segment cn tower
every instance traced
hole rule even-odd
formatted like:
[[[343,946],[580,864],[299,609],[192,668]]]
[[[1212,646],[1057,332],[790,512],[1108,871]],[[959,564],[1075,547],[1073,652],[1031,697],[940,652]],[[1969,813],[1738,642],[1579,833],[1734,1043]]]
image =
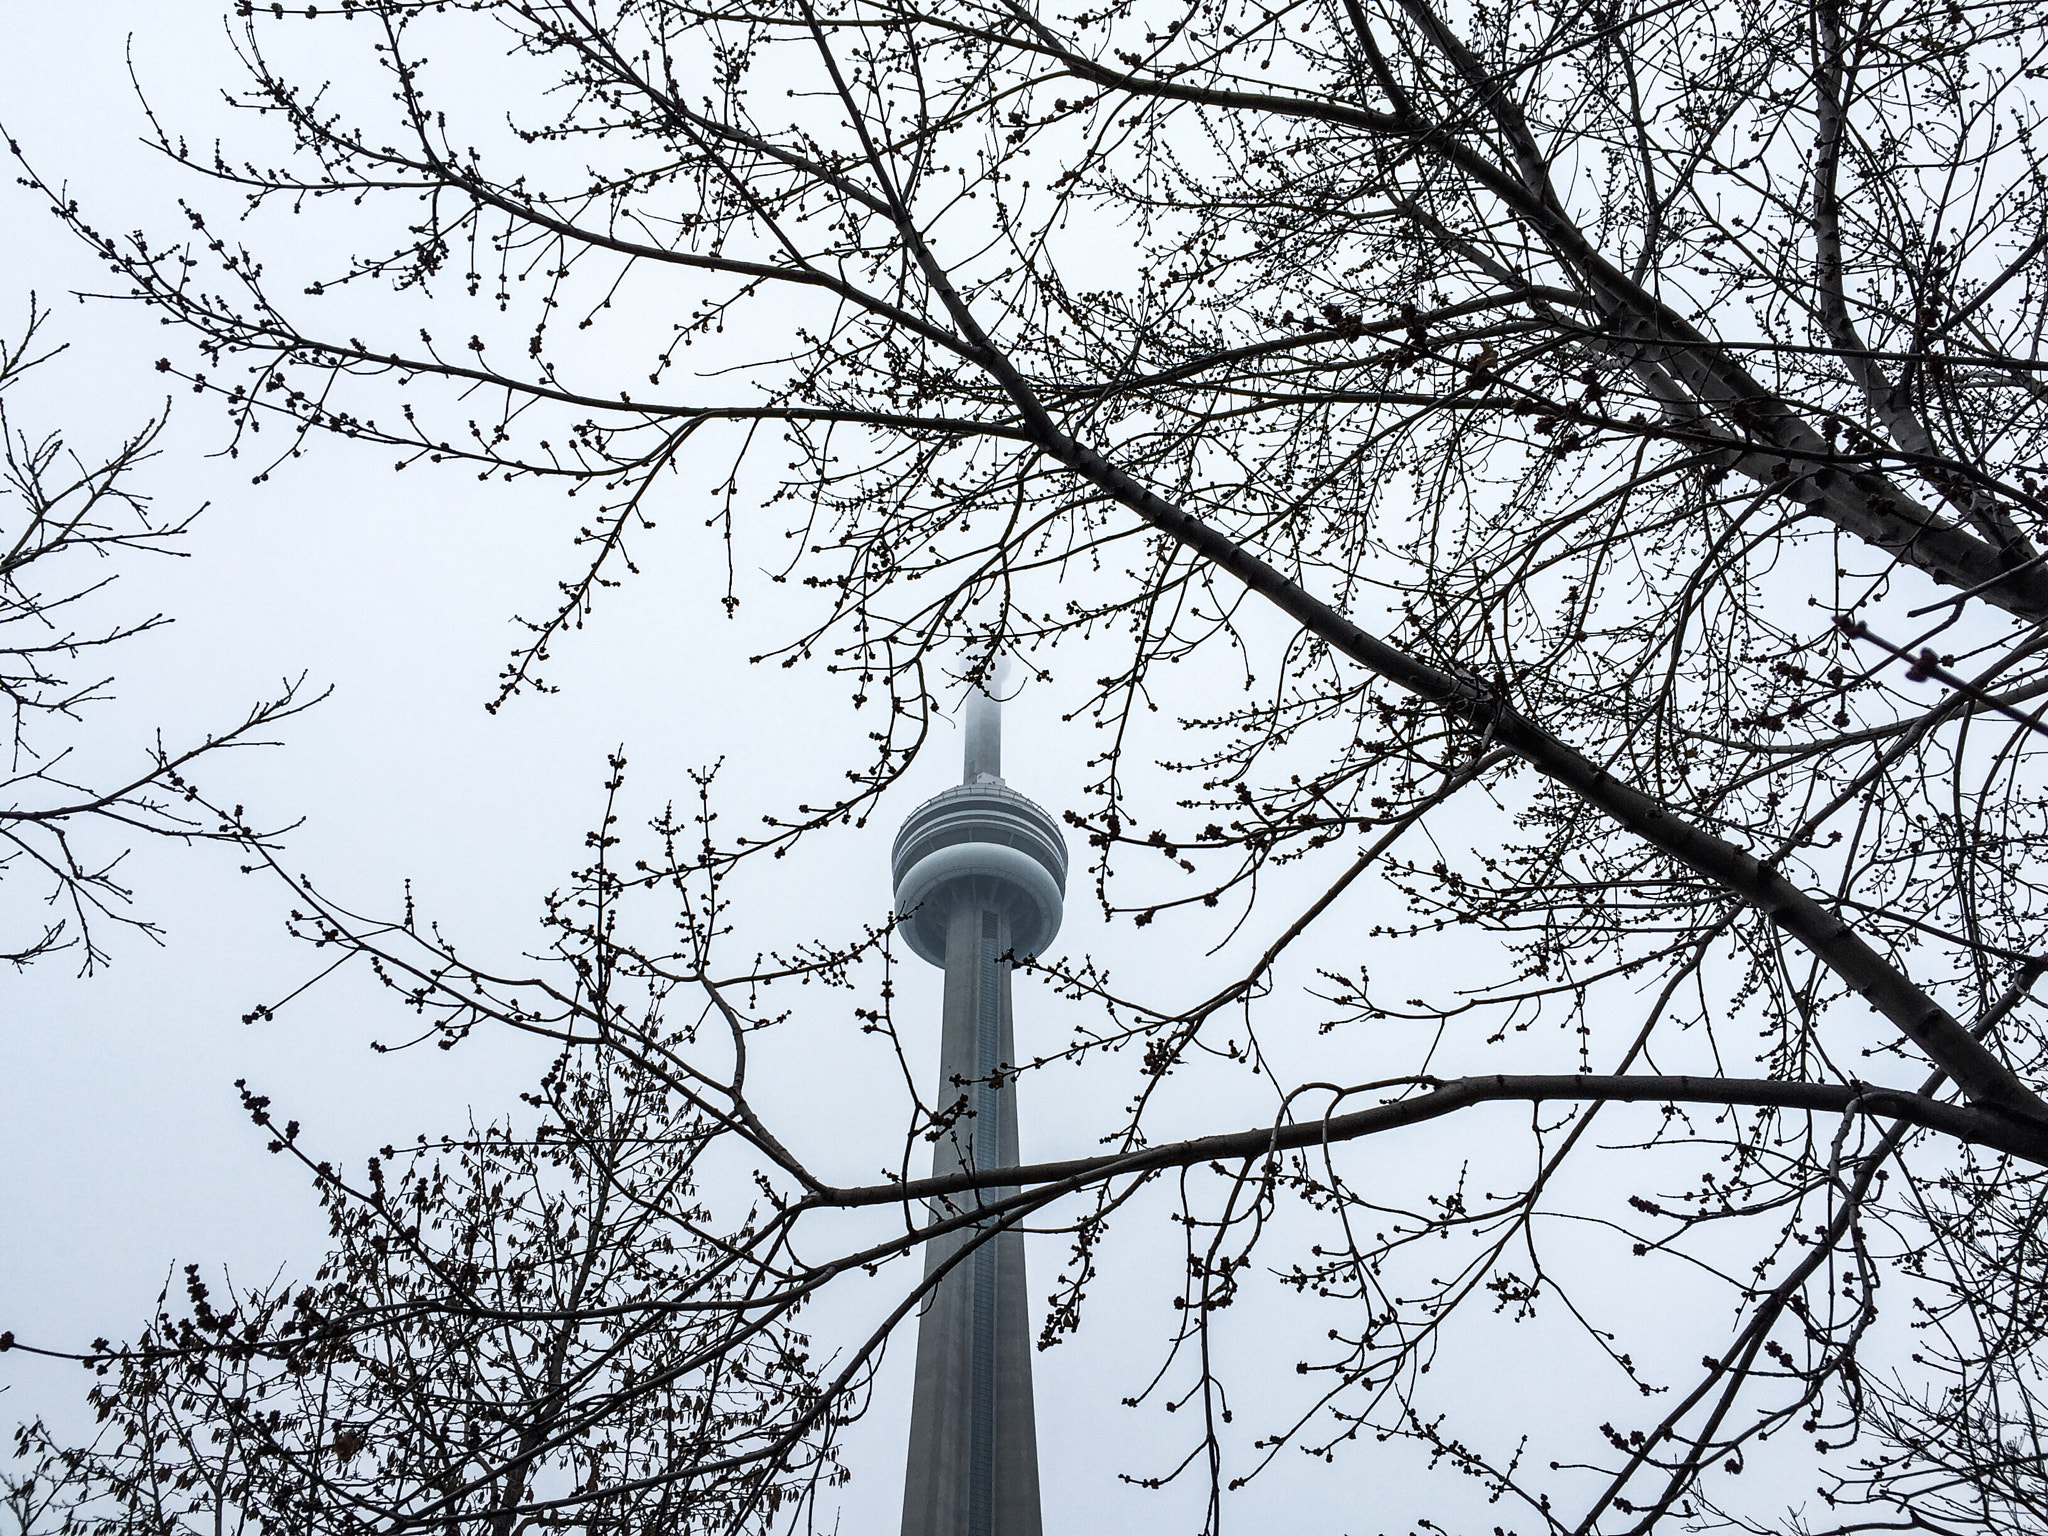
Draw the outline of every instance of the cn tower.
[[[964,781],[914,810],[897,837],[891,858],[896,908],[907,945],[920,958],[945,970],[938,1109],[955,1111],[935,1147],[933,1174],[1015,1167],[1018,1161],[1011,957],[1036,955],[1053,938],[1061,923],[1067,854],[1058,826],[1047,812],[1003,783],[1000,704],[977,689],[966,703]],[[1032,1382],[1032,1344],[1022,1234],[1009,1228],[984,1241],[937,1284],[920,1317],[901,1536],[1042,1536]],[[935,1241],[927,1249],[927,1276],[944,1265],[977,1233],[965,1229]],[[934,1217],[972,1207],[939,1203]],[[1012,1191],[995,1189],[977,1198],[998,1199]]]

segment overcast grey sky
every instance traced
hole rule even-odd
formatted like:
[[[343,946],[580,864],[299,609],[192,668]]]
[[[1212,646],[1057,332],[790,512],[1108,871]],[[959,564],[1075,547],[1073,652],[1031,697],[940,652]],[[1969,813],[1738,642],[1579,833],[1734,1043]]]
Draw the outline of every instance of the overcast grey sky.
[[[300,671],[334,697],[284,730],[281,745],[210,771],[208,787],[265,821],[305,820],[289,839],[291,862],[359,910],[394,910],[409,878],[423,910],[486,956],[535,946],[541,898],[577,863],[611,748],[627,747],[631,813],[643,817],[684,788],[685,770],[725,757],[720,806],[734,824],[830,790],[868,725],[823,672],[743,665],[791,616],[755,589],[732,621],[716,602],[723,577],[698,518],[676,515],[640,554],[644,571],[557,653],[558,694],[484,713],[518,613],[547,607],[568,564],[576,513],[546,486],[480,486],[463,472],[392,474],[384,455],[328,442],[259,489],[219,448],[218,409],[186,395],[145,487],[169,506],[210,504],[183,559],[134,565],[111,597],[123,610],[164,609],[177,622],[119,657],[118,702],[94,713],[78,739],[86,761],[132,764],[158,727],[172,740],[221,724]],[[505,1040],[380,1058],[367,1045],[403,1023],[369,988],[343,982],[252,1028],[239,1015],[293,985],[315,962],[283,937],[281,895],[215,851],[143,846],[132,859],[139,906],[168,928],[162,950],[122,939],[108,974],[79,982],[61,957],[0,981],[0,1040],[9,1088],[0,1152],[0,1326],[53,1347],[132,1332],[173,1264],[196,1260],[254,1278],[315,1257],[322,1232],[310,1194],[237,1113],[233,1079],[245,1076],[338,1157],[505,1109],[536,1067],[533,1054]],[[167,109],[202,124],[234,65],[211,0],[0,0],[0,117],[47,176],[64,178],[107,228],[162,221],[179,185],[143,147],[123,50]],[[1049,1531],[1185,1530],[1200,1490],[1142,1495],[1114,1478],[1178,1454],[1174,1422],[1116,1406],[1141,1383],[1168,1329],[1179,1252],[1163,1222],[1133,1219],[1117,1231],[1089,1326],[1038,1364]],[[56,309],[53,334],[73,349],[13,405],[23,424],[65,430],[89,453],[163,406],[152,357],[181,343],[129,306],[72,301],[102,275],[29,195],[9,186],[0,207],[0,319],[15,325],[33,288]],[[857,1032],[844,997],[821,1001],[782,1044],[785,1106],[822,1165],[853,1178],[887,1160],[901,1123],[886,1060]],[[903,812],[958,771],[950,740],[929,755],[879,827],[824,838],[746,891],[747,946],[885,916],[888,841]],[[1423,1474],[1411,1450],[1382,1445],[1327,1466],[1295,1457],[1233,1508],[1234,1531],[1378,1532],[1384,1507]],[[1474,1326],[1442,1364],[1473,1423],[1505,1430],[1544,1419],[1557,1397],[1612,1390],[1572,1376],[1566,1336]],[[1054,809],[1074,796],[1098,738],[1060,722],[1060,685],[1027,692],[1013,711],[1005,756],[1009,780]],[[874,1414],[853,1436],[843,1531],[894,1528],[907,1409],[908,1350],[896,1351]],[[1022,1114],[1026,1158],[1079,1153],[1131,1088],[1128,1062],[1029,1083]],[[1107,929],[1077,891],[1060,945],[1101,957],[1134,985],[1199,996],[1186,931]],[[1514,1114],[1407,1134],[1370,1153],[1388,1181],[1454,1163],[1486,1123],[1514,1130]],[[10,1355],[0,1418],[76,1413],[84,1378]],[[1285,1302],[1266,1291],[1224,1330],[1242,1365],[1294,1359]],[[1167,1125],[1234,1127],[1239,1091],[1189,1078],[1167,1109]],[[935,1059],[936,978],[913,971],[898,1013],[922,1030],[912,1045]],[[1020,1035],[1064,1036],[1055,1001],[1020,987]],[[884,1298],[849,1296],[812,1319],[821,1335],[880,1309]],[[1354,932],[1379,898],[1361,889],[1331,923]],[[1031,1258],[1041,1294],[1060,1256],[1042,1243]],[[1249,1381],[1241,1413],[1265,1405]],[[1439,1473],[1447,1501],[1470,1496]]]

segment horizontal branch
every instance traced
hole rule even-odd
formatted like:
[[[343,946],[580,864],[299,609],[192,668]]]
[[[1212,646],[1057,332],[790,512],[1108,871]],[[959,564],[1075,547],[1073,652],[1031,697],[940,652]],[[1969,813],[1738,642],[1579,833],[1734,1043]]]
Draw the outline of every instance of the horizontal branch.
[[[980,1189],[1023,1189],[1017,1198],[1042,1200],[1046,1186],[1064,1184],[1077,1189],[1116,1176],[1260,1157],[1272,1153],[1342,1143],[1447,1116],[1485,1102],[1632,1102],[1777,1108],[1896,1121],[2048,1166],[2048,1129],[1993,1111],[1949,1103],[1913,1091],[1868,1085],[1686,1076],[1605,1076],[1586,1074],[1495,1074],[1439,1081],[1424,1094],[1340,1116],[1175,1142],[1131,1152],[981,1171],[963,1171],[917,1180],[822,1190],[801,1205],[854,1207],[939,1198]]]

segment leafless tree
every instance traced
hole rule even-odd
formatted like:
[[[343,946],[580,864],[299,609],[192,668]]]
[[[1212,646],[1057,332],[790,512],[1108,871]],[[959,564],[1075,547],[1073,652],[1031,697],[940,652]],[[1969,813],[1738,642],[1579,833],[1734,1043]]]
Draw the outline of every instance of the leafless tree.
[[[107,701],[112,680],[97,664],[102,653],[170,622],[165,615],[104,616],[115,563],[139,553],[173,555],[197,513],[165,519],[136,484],[138,467],[154,456],[165,418],[151,419],[104,457],[80,458],[59,434],[23,426],[9,411],[10,399],[33,369],[63,350],[41,344],[49,313],[32,301],[19,341],[0,341],[0,693],[10,716],[10,758],[0,788],[0,879],[11,880],[10,900],[0,959],[18,968],[55,951],[75,950],[88,974],[108,959],[100,929],[117,925],[157,937],[158,924],[136,912],[120,867],[137,836],[233,842],[237,829],[191,812],[186,779],[199,759],[233,746],[254,744],[264,730],[310,703],[293,683],[228,729],[180,747],[150,746],[133,772],[109,780],[72,764],[77,725],[93,705]],[[31,916],[38,901],[48,915]]]
[[[1197,1425],[1184,1474],[1209,1479],[1209,1519],[1282,1451],[1406,1437],[1544,1530],[1643,1531],[1669,1523],[2012,1531],[2038,1528],[2039,1219],[2048,1136],[2038,978],[2048,566],[2041,551],[2048,266],[2037,89],[2048,32],[2022,4],[1745,4],[1117,3],[1064,15],[1020,0],[748,0],[717,7],[666,0],[360,0],[337,7],[241,7],[249,135],[201,152],[165,126],[157,146],[194,179],[177,238],[109,237],[29,170],[135,297],[186,328],[197,354],[158,365],[222,400],[257,474],[326,435],[586,494],[579,569],[508,668],[501,700],[528,685],[671,502],[707,515],[742,601],[753,568],[814,598],[778,660],[834,667],[882,718],[846,795],[786,817],[738,858],[865,816],[924,740],[942,659],[967,646],[970,683],[1008,653],[1046,680],[1101,679],[1074,711],[1106,732],[1090,803],[1073,812],[1105,910],[1206,939],[1220,917],[1273,939],[1245,970],[1189,997],[1126,997],[1091,963],[1042,965],[1076,1020],[1063,1058],[1130,1064],[1133,1109],[1096,1157],[1001,1174],[1007,1216],[1073,1235],[1047,1339],[1075,1327],[1102,1227],[1147,1179],[1180,1169],[1183,1328],[1152,1392]],[[1422,1369],[1486,1309],[1567,1318],[1642,1407],[1553,1460],[1459,1435],[1433,1408]],[[1621,1297],[1586,1293],[1555,1261],[1559,1231],[1680,1275],[1718,1277],[1729,1308],[1689,1382],[1601,1324]],[[1232,1429],[1208,1342],[1259,1274],[1333,1320],[1287,1422]],[[1372,1188],[1345,1145],[1497,1101],[1549,1107],[1423,1192]],[[744,1114],[740,1078],[715,1073],[787,1221],[818,1207],[957,1198],[968,1184],[834,1185]],[[1182,1083],[1229,1066],[1270,1101],[1265,1121],[1192,1142],[1149,1134]],[[1812,1444],[1824,1505],[1793,1516],[1736,1499],[1749,1459],[1788,1437]],[[408,962],[451,1033],[532,1011],[462,996],[449,956]],[[331,219],[347,259],[307,268],[272,219]],[[1398,1000],[1374,972],[1455,977]],[[326,925],[398,965],[378,934],[329,912]],[[1281,1208],[1325,1230],[1281,1252]],[[1633,1193],[1589,1195],[1588,1164]]]
[[[829,1381],[791,1321],[808,1297],[782,1232],[764,1242],[756,1218],[717,1230],[699,1192],[700,1160],[714,1158],[725,1126],[696,1089],[602,1047],[608,1036],[680,1041],[661,1022],[670,990],[613,953],[606,911],[620,889],[600,859],[557,902],[556,960],[568,990],[519,989],[536,1011],[522,1022],[561,1043],[518,1125],[509,1119],[378,1151],[358,1177],[309,1152],[297,1120],[279,1122],[268,1097],[241,1083],[243,1105],[277,1154],[304,1166],[328,1220],[332,1249],[313,1275],[215,1292],[198,1264],[187,1265],[139,1336],[118,1349],[101,1339],[84,1358],[102,1377],[89,1396],[103,1430],[88,1446],[69,1445],[38,1421],[19,1432],[13,1485],[25,1532],[375,1532],[401,1530],[688,1532],[759,1528],[840,1481],[832,1431],[858,1405],[869,1371],[859,1363]],[[393,983],[434,946],[431,936],[401,926],[361,937],[404,956]],[[313,934],[340,937],[318,911],[301,915]],[[504,988],[470,975],[481,996]],[[588,902],[595,920],[567,919]]]

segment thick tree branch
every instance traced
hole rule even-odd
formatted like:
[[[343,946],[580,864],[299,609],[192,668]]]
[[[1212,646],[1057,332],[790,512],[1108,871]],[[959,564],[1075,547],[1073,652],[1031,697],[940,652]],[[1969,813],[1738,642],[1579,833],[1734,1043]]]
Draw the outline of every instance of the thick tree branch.
[[[2048,1167],[2048,1126],[2036,1127],[1997,1112],[1947,1103],[1913,1091],[1865,1085],[1688,1076],[1605,1076],[1589,1074],[1498,1074],[1437,1081],[1416,1097],[1324,1119],[1173,1142],[1132,1152],[979,1171],[963,1171],[919,1180],[830,1189],[808,1196],[796,1206],[855,1207],[944,1198],[977,1190],[1022,1188],[1017,1200],[1043,1201],[1046,1186],[1085,1187],[1105,1179],[1347,1142],[1454,1114],[1484,1103],[1607,1102],[1776,1108],[1831,1115],[1858,1114],[1928,1130]],[[1010,1201],[991,1201],[986,1208],[1000,1213]]]
[[[1680,816],[1667,804],[1624,782],[1519,713],[1477,679],[1453,677],[1362,629],[1212,525],[1161,498],[1096,452],[1067,440],[1047,445],[1050,452],[1167,535],[1228,571],[1340,652],[1405,690],[1438,705],[1516,754],[1621,826],[1762,912],[1795,938],[1946,1071],[1973,1101],[2048,1126],[2048,1107],[1935,1000],[1876,952],[1850,924],[1801,890],[1775,868]]]

